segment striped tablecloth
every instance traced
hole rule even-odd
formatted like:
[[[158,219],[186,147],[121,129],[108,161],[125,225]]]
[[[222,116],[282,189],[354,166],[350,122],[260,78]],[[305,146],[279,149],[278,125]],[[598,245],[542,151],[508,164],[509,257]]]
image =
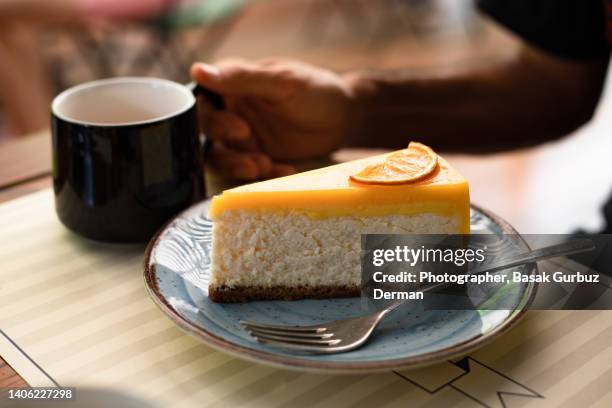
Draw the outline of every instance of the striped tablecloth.
[[[163,407],[251,406],[272,407],[324,406],[343,407],[367,406],[430,407],[445,406],[472,407],[612,406],[612,311],[568,311],[530,312],[518,326],[502,338],[462,359],[418,370],[368,375],[334,376],[286,371],[240,360],[207,347],[177,329],[148,299],[143,284],[141,261],[144,247],[100,244],[80,239],[66,230],[55,218],[52,192],[43,191],[0,205],[0,353],[32,385],[47,385],[107,387]]]

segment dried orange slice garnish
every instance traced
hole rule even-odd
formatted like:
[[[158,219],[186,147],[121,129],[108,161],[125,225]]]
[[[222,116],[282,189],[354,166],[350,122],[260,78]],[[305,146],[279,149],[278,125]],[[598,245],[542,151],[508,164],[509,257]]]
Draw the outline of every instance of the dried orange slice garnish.
[[[405,184],[415,182],[424,178],[431,174],[436,168],[438,164],[438,156],[430,147],[416,142],[411,142],[407,148],[389,155],[384,162],[368,166],[359,173],[350,176],[350,179],[361,183],[389,185],[390,184]]]

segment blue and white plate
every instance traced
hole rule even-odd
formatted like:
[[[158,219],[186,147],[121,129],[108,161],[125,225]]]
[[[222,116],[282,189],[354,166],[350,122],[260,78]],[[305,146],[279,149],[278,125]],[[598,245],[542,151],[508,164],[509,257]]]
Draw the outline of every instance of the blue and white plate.
[[[150,243],[145,256],[145,284],[153,300],[177,325],[209,345],[242,358],[279,367],[322,372],[368,372],[417,367],[464,355],[500,336],[518,322],[533,299],[536,289],[535,284],[524,284],[509,290],[501,290],[495,297],[500,304],[513,306],[508,310],[446,310],[422,311],[410,306],[398,311],[381,324],[369,342],[358,350],[332,355],[311,355],[295,354],[258,343],[239,324],[240,319],[290,325],[319,323],[363,314],[367,307],[359,298],[291,301],[262,301],[239,304],[224,304],[212,302],[208,297],[208,284],[211,262],[212,222],[204,218],[210,201],[192,207],[170,222]],[[472,233],[517,234],[513,228],[499,217],[473,206],[471,214]],[[529,265],[524,273],[536,273],[536,265]]]

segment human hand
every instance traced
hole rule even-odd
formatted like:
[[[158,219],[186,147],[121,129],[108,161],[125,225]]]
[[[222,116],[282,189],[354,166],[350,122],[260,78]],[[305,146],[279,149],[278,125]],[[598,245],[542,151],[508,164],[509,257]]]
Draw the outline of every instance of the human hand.
[[[205,110],[203,127],[207,135],[213,142],[211,162],[214,167],[234,177],[248,180],[290,174],[294,169],[279,162],[312,158],[327,155],[341,145],[349,129],[351,104],[351,90],[342,77],[330,71],[308,65],[297,61],[274,59],[252,62],[234,59],[222,61],[215,66],[196,62],[191,69],[191,76],[203,87],[219,93],[224,97],[226,109],[222,111]]]

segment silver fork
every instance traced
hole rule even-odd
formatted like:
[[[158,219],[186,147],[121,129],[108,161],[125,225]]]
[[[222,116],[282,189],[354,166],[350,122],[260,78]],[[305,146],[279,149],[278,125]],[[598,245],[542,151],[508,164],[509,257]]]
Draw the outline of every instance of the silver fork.
[[[399,307],[408,302],[408,300],[401,300],[393,303],[386,308],[368,315],[329,322],[315,325],[303,326],[294,326],[276,325],[246,321],[239,321],[249,333],[256,338],[258,342],[293,351],[308,353],[327,354],[344,352],[358,348],[367,342],[374,330],[384,317]],[[580,239],[571,242],[545,247],[525,253],[509,259],[502,260],[492,265],[488,265],[468,273],[471,275],[502,270],[504,269],[555,257],[579,253],[593,250],[595,247],[592,241],[587,239]],[[422,293],[432,292],[453,285],[448,283],[438,283],[425,286],[419,289]]]

